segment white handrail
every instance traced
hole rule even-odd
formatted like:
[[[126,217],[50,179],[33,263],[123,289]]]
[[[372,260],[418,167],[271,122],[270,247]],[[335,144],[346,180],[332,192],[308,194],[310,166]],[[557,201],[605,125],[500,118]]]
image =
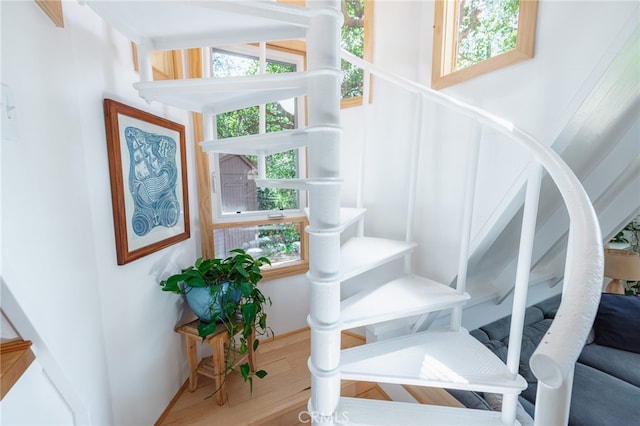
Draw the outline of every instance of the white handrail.
[[[420,95],[466,116],[471,117],[509,137],[531,153],[536,161],[546,170],[562,195],[569,215],[570,226],[563,295],[556,317],[544,338],[531,357],[530,362],[533,373],[544,386],[538,386],[538,400],[544,407],[536,406],[536,424],[559,424],[565,422],[569,404],[574,364],[586,340],[596,313],[600,297],[603,272],[603,248],[599,224],[591,202],[579,180],[558,154],[527,133],[505,120],[479,108],[392,73],[342,50],[343,59],[368,72],[403,89]]]

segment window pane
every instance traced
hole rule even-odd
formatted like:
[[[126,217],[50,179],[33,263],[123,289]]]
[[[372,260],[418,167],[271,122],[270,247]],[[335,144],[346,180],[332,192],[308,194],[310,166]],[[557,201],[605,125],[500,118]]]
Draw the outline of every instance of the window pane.
[[[215,48],[212,55],[213,69],[213,77],[228,77],[252,75],[256,75],[259,70],[259,62],[257,58],[239,54],[226,52]]]
[[[346,12],[345,20],[341,30],[341,47],[353,54],[361,58],[363,57],[364,39],[364,14],[365,4],[364,0],[345,0],[344,5]],[[348,98],[362,96],[363,88],[363,74],[362,69],[359,69],[342,59],[341,66],[344,75],[341,87],[342,98]]]
[[[300,235],[302,228],[302,223],[278,223],[276,224],[256,225],[252,226],[218,229],[214,231],[215,251],[217,257],[228,257],[231,249],[242,248],[255,257],[264,256],[270,259],[273,266],[281,266],[287,263],[301,260],[300,245]]]
[[[362,69],[358,68],[344,60],[341,60],[341,66],[343,74],[343,79],[341,83],[341,96],[343,99],[362,96],[363,94],[363,73]]]
[[[277,210],[298,209],[299,205],[298,201],[299,197],[298,191],[286,189],[266,188],[258,188],[257,193],[257,209],[261,211],[268,210]],[[298,150],[291,150],[286,152],[274,154],[266,156],[266,178],[271,179],[292,179],[298,176]],[[257,160],[255,156],[247,156],[250,158]]]
[[[515,49],[518,25],[519,0],[461,0],[459,8],[457,55],[456,68],[461,69],[505,52]]]

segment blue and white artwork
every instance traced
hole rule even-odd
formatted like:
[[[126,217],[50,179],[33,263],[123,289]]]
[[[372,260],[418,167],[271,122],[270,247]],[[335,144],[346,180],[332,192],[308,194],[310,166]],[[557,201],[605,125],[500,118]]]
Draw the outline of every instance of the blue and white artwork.
[[[171,228],[179,222],[181,209],[176,190],[179,175],[179,171],[176,161],[177,144],[174,139],[165,135],[147,132],[133,126],[126,126],[124,131],[129,157],[129,168],[128,185],[133,201],[133,211],[130,218],[132,231],[139,236],[144,236],[157,227]]]

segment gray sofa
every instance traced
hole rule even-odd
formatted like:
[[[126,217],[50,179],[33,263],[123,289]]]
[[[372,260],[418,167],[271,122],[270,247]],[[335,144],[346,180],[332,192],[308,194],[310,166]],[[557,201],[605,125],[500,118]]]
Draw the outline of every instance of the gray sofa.
[[[610,425],[615,426],[640,425],[640,297],[603,294],[594,325],[594,336],[585,346],[576,364],[574,378],[569,421],[569,425]],[[526,312],[519,372],[527,380],[529,387],[521,393],[519,398],[521,405],[530,416],[534,416],[537,381],[529,366],[529,358],[552,322],[560,302],[560,295],[529,307]],[[509,339],[510,317],[506,317],[469,332],[506,362]],[[494,396],[475,392],[448,390],[468,408],[491,409],[490,399]]]

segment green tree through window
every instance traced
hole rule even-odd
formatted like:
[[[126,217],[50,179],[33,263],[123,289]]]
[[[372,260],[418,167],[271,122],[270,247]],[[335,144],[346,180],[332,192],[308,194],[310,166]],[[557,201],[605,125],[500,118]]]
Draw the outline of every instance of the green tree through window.
[[[460,69],[474,64],[515,48],[518,29],[518,22],[519,0],[462,0],[459,5],[460,9],[458,23],[458,35],[456,68]]]
[[[341,30],[341,47],[358,57],[362,58],[364,49],[364,30],[365,0],[342,0],[342,11],[344,18],[344,23]],[[363,92],[363,74],[362,70],[343,60],[342,63],[342,69],[344,76],[341,87],[342,98],[349,98],[362,96]]]
[[[242,248],[256,255],[267,256],[275,267],[301,261],[301,233],[303,227],[299,221],[266,223],[264,219],[255,220],[257,212],[269,213],[284,210],[301,210],[299,192],[295,190],[257,187],[255,183],[261,158],[255,155],[219,154],[217,160],[218,181],[220,188],[217,198],[222,215],[234,219],[230,227],[220,227],[213,232],[216,255],[223,256],[234,248]],[[258,134],[261,130],[261,110],[258,105],[216,115],[217,135],[220,139]],[[213,77],[220,78],[260,74],[260,62],[256,56],[217,49],[212,49]],[[276,132],[297,128],[297,100],[290,99],[266,104],[264,110],[265,133]],[[266,179],[290,179],[299,177],[299,151],[295,149],[284,152],[263,156]],[[267,57],[265,74],[296,72],[297,64],[279,61]],[[254,215],[245,216],[238,213],[249,213]],[[247,224],[238,226],[239,221]]]
[[[536,17],[538,0],[437,0],[434,6],[434,27],[431,84],[432,88],[439,89],[450,86],[519,62],[532,58],[534,53]]]
[[[243,109],[217,115],[217,131],[219,139],[255,134],[259,133],[259,106],[255,106]],[[219,77],[250,75],[256,75],[259,71],[259,62],[257,58],[218,50],[214,50],[213,58],[214,76]],[[296,128],[295,101],[291,101],[267,103],[265,107],[265,129],[267,133]],[[293,190],[270,188],[257,188],[257,204],[258,210],[285,210],[298,208],[298,196],[297,191]],[[297,177],[298,169],[298,150],[291,150],[281,153],[273,154],[266,157],[266,177],[272,179],[289,179]],[[266,73],[270,74],[279,73],[296,72],[296,65],[268,60],[266,64]],[[257,166],[257,156],[245,156],[250,160]],[[289,104],[289,110],[284,106]]]

